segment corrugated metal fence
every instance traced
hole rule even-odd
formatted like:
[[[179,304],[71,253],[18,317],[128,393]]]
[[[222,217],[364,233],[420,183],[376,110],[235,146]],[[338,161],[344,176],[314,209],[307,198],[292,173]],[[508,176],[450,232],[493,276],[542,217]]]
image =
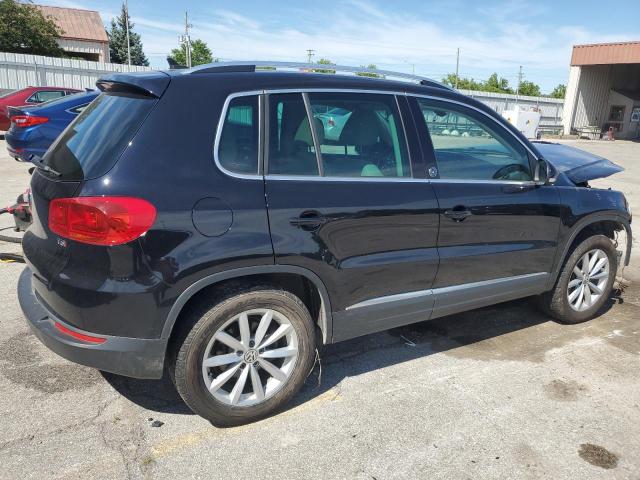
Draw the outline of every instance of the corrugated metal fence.
[[[42,56],[0,52],[0,92],[19,89],[29,86],[55,86],[82,89],[87,88],[95,88],[95,81],[106,73],[117,72],[134,72],[152,70],[148,67],[132,66],[117,64],[96,62],[64,58],[58,58]]]
[[[537,107],[541,113],[540,127],[546,127],[551,130],[556,128],[559,129],[562,127],[562,117],[564,100],[546,97],[516,96],[516,95],[464,90],[459,90],[464,94],[472,97],[486,104],[499,113],[514,108],[516,104],[525,107]]]

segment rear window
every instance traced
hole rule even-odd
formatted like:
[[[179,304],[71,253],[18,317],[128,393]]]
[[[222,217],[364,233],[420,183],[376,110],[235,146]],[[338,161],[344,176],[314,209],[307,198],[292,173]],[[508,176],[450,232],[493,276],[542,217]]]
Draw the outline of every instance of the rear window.
[[[99,95],[67,128],[46,153],[44,159],[47,165],[61,173],[61,180],[81,180],[99,177],[111,169],[146,117],[157,100],[139,95],[109,93]]]

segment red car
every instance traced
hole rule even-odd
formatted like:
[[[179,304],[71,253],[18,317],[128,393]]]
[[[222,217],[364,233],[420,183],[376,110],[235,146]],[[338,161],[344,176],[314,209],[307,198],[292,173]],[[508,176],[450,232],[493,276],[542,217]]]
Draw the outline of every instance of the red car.
[[[4,131],[8,130],[10,126],[10,122],[7,116],[7,108],[10,106],[16,106],[35,105],[81,91],[75,89],[60,87],[28,87],[23,89],[11,92],[0,97],[0,131]]]

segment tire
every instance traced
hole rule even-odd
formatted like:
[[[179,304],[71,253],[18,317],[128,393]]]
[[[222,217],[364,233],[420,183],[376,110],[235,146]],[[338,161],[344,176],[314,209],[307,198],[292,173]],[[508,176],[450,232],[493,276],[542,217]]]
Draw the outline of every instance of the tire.
[[[554,289],[544,294],[539,297],[539,304],[543,310],[561,323],[574,324],[589,320],[600,310],[609,297],[615,279],[617,268],[617,254],[613,241],[604,235],[595,235],[586,239],[577,245],[570,254],[565,263],[556,282]],[[587,276],[586,280],[580,278],[576,271],[582,271],[582,261],[586,254],[590,253],[590,259],[594,258],[592,252],[602,252],[596,260],[595,266],[606,257],[608,264],[608,277],[597,278],[603,271],[593,273],[593,277]],[[580,309],[576,309],[576,304],[579,300],[581,295],[585,299],[587,294],[574,293],[578,288],[589,289],[589,299],[595,298],[589,306],[585,300],[583,305],[579,305]],[[597,292],[593,286],[600,282],[596,287],[603,292],[592,297],[592,293]],[[571,281],[572,287],[568,286]]]
[[[169,372],[181,397],[194,412],[220,427],[241,425],[262,419],[282,409],[301,387],[312,367],[315,356],[315,326],[307,309],[300,299],[289,292],[270,286],[263,286],[225,288],[215,302],[202,303],[190,311],[177,336],[169,363]],[[267,311],[272,311],[268,329],[263,335],[259,345],[252,344],[257,338]],[[246,312],[248,331],[244,337],[241,328],[242,315]],[[228,363],[209,367],[204,365],[206,357],[209,362],[221,359]],[[265,357],[276,350],[285,352],[288,357]],[[275,338],[280,330],[288,332],[264,348],[258,348]],[[229,340],[228,335],[242,344],[243,350]],[[262,384],[261,388],[255,388],[257,380]],[[208,388],[218,384],[212,393]],[[274,376],[273,366],[280,373]],[[230,379],[219,385],[226,377]],[[298,354],[289,354],[296,349]],[[258,395],[262,388],[262,398]]]

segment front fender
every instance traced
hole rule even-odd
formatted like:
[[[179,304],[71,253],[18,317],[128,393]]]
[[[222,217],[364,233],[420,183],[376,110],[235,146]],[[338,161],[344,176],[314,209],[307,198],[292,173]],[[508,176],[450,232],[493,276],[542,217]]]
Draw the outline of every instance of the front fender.
[[[590,225],[604,221],[612,221],[622,226],[626,230],[627,237],[624,266],[628,266],[630,258],[632,241],[632,233],[630,225],[630,218],[616,211],[609,212],[600,212],[592,214],[582,218],[572,226],[562,245],[559,245],[558,252],[554,261],[554,266],[552,274],[549,278],[549,282],[546,288],[549,290],[553,288],[563,265],[566,259],[570,253],[570,249],[574,241],[581,232]]]

